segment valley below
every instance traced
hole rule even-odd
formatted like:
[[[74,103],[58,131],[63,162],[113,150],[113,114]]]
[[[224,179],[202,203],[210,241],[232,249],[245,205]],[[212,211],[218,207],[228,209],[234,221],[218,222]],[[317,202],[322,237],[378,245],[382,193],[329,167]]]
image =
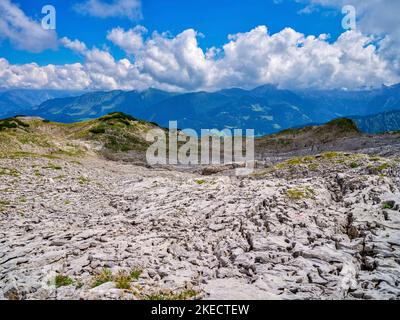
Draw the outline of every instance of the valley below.
[[[6,124],[0,136],[0,299],[100,299],[133,300],[234,299],[400,299],[400,171],[399,134],[367,136],[336,123],[268,137],[256,141],[256,171],[247,176],[234,176],[231,169],[219,167],[181,169],[173,167],[151,167],[141,163],[142,133],[154,126],[129,118],[110,116],[99,120],[73,125],[63,125],[28,118]],[[118,150],[109,138],[122,130],[126,149]],[[134,161],[116,161],[129,158],[134,156]]]

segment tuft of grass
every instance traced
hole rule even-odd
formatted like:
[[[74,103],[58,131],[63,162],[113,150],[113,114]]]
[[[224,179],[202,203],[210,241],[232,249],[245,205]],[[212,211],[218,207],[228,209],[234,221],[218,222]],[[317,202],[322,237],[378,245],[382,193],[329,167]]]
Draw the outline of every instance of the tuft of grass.
[[[40,171],[41,170],[36,169],[35,171],[34,169],[34,174],[36,177],[40,177],[43,176]]]
[[[15,169],[7,168],[0,168],[0,175],[6,175],[15,177],[19,177],[20,173]]]
[[[95,276],[93,280],[92,287],[93,288],[97,287],[105,283],[112,282],[113,280],[113,276],[111,270],[109,269],[104,268],[99,274]]]
[[[312,163],[308,165],[308,169],[311,171],[317,171],[319,167],[320,166],[316,163]]]
[[[315,162],[315,157],[310,156],[306,156],[304,157],[296,157],[277,164],[276,163],[275,168],[279,170],[284,169],[290,167],[294,167],[303,165],[307,165],[309,167],[314,168],[314,170],[318,169],[315,166],[314,160]]]
[[[0,200],[0,212],[3,212],[6,208],[8,206],[12,203],[6,200]]]
[[[359,167],[361,165],[359,163],[355,162],[351,162],[350,164],[350,168],[353,168],[354,169]]]
[[[325,152],[327,153],[323,153],[322,156],[325,159],[331,159],[338,158],[341,154],[337,152]]]
[[[311,162],[316,159],[314,158],[309,156],[307,157],[299,157],[291,159],[285,162],[289,165],[299,165],[306,164]]]
[[[206,181],[204,180],[198,180],[194,181],[199,185],[202,185],[206,183]]]
[[[382,159],[382,158],[375,156],[369,158],[371,159],[369,160],[374,161],[381,161]]]
[[[78,180],[79,184],[84,185],[89,184],[90,180],[82,176],[78,178]]]
[[[138,280],[143,271],[140,269],[133,269],[130,274],[131,278],[135,280]]]
[[[58,288],[71,285],[73,284],[73,280],[69,277],[64,275],[57,275],[55,278],[55,284],[56,288]]]
[[[131,285],[132,279],[131,275],[124,271],[119,271],[115,277],[114,276],[114,281],[117,289],[129,290],[131,289]]]
[[[115,282],[116,288],[124,290],[131,290],[131,282],[138,280],[143,270],[137,268],[133,269],[129,272],[125,271],[120,271],[115,275],[112,274],[111,270],[104,268],[99,274],[95,276],[92,284],[92,288],[99,286],[105,283],[111,282]]]
[[[28,200],[24,197],[22,197],[18,200],[22,203],[26,203],[27,201]]]
[[[315,195],[315,191],[309,187],[295,187],[297,188],[288,189],[286,192],[287,197],[292,200],[296,200],[309,199],[311,198]]]
[[[58,170],[62,170],[62,167],[51,163],[50,163],[46,166],[42,167],[42,169]]]
[[[375,168],[378,172],[380,172],[389,168],[391,166],[387,163],[384,163],[380,165]]]
[[[391,210],[393,209],[395,205],[394,201],[387,201],[382,204],[382,209],[387,209]]]

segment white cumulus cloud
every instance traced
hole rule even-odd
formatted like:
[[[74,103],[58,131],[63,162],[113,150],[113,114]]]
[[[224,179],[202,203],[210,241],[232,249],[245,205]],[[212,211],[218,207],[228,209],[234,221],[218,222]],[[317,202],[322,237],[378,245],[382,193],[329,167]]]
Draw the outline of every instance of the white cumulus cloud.
[[[357,27],[358,30],[367,35],[372,35],[380,39],[384,37],[384,41],[380,42],[381,45],[378,49],[381,55],[394,62],[393,66],[400,72],[400,21],[399,17],[400,7],[400,1],[394,0],[354,0],[350,1],[346,0],[294,0],[308,5],[305,7],[314,7],[317,5],[324,7],[334,8],[340,11],[345,5],[352,5],[356,9]]]
[[[107,39],[111,41],[115,44],[122,48],[126,53],[130,54],[134,54],[138,52],[143,46],[143,35],[147,33],[147,29],[144,27],[139,25],[125,32],[122,28],[115,28],[108,32]]]
[[[278,33],[270,35],[266,26],[259,26],[248,32],[228,36],[230,41],[221,48],[211,48],[205,53],[198,45],[196,31],[189,29],[174,37],[170,37],[166,34],[155,33],[146,39],[137,40],[138,34],[131,30],[114,29],[110,34],[118,32],[118,41],[113,37],[108,38],[130,54],[134,54],[137,68],[143,73],[150,75],[153,80],[186,90],[200,89],[211,90],[232,86],[251,87],[266,83],[272,83],[284,88],[336,88],[340,87],[355,88],[362,86],[377,86],[383,83],[391,84],[399,80],[399,76],[390,70],[390,62],[380,56],[372,39],[356,31],[345,32],[333,44],[327,41],[328,35],[306,36],[290,28],[285,29]]]
[[[40,52],[47,49],[53,49],[57,47],[57,36],[54,30],[46,30],[41,27],[41,22],[35,21],[25,15],[25,14],[16,4],[12,4],[10,0],[0,0],[0,40],[8,40],[16,49],[34,52]]]
[[[63,37],[60,41],[62,45],[69,49],[78,53],[85,53],[87,49],[86,45],[82,42],[76,39],[77,40],[70,40],[69,38],[65,37]]]

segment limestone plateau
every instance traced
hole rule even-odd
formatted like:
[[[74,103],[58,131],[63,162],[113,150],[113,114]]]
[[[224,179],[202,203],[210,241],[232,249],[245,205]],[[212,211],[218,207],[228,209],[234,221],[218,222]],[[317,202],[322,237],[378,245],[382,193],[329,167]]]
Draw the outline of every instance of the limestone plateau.
[[[342,119],[325,125],[291,130],[256,140],[256,171],[248,176],[236,177],[234,168],[241,164],[206,167],[149,167],[143,159],[147,144],[144,138],[147,131],[157,126],[120,113],[115,113],[93,120],[70,124],[56,123],[33,117],[12,118],[0,121],[0,299],[119,299],[123,300],[200,299],[400,299],[400,134],[365,135],[359,132],[351,120]]]

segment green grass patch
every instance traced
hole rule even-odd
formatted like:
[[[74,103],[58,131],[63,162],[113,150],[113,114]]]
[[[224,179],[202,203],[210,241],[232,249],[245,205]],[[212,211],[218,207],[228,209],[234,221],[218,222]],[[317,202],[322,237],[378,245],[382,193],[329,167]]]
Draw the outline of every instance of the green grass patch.
[[[122,271],[119,271],[114,277],[113,279],[116,285],[116,288],[119,289],[125,290],[129,290],[131,289],[131,285],[132,279],[131,275],[126,272]]]
[[[26,203],[27,201],[28,200],[24,197],[21,197],[19,200],[20,203]]]
[[[350,168],[354,168],[353,169],[360,167],[360,164],[356,162],[351,162],[350,164]]]
[[[62,167],[61,166],[50,163],[46,166],[42,167],[42,169],[46,169],[57,170],[62,170]]]
[[[343,154],[336,152],[325,152],[327,153],[323,153],[322,156],[323,159],[332,159],[340,157]]]
[[[26,145],[30,145],[37,146],[45,148],[49,148],[53,146],[48,142],[44,136],[32,133],[23,133],[25,134],[20,134],[16,135],[16,138],[21,144]]]
[[[74,283],[72,279],[70,277],[63,275],[57,275],[55,278],[55,284],[56,288],[64,287],[65,286],[69,286],[73,284]]]
[[[6,200],[0,200],[0,212],[4,212],[4,211],[8,205],[9,206],[11,203],[11,202]]]
[[[287,197],[292,200],[297,200],[308,199],[312,198],[315,194],[315,192],[312,188],[308,187],[295,187],[297,188],[288,189],[286,192]]]
[[[317,171],[319,167],[320,166],[316,163],[312,163],[308,165],[308,169],[311,171]]]
[[[16,169],[8,168],[0,168],[0,175],[5,175],[15,177],[19,177],[20,175],[20,174]]]
[[[382,204],[382,209],[387,209],[391,210],[393,209],[395,205],[394,201],[387,201]]]
[[[0,120],[0,131],[2,131],[8,129],[13,129],[20,128],[24,129],[29,127],[29,124],[27,124],[20,120],[16,118],[8,118],[6,119]]]
[[[383,171],[389,168],[390,168],[390,167],[389,163],[384,163],[380,165],[375,168],[378,172],[379,172]]]
[[[41,170],[36,170],[38,169],[34,170],[34,174],[36,177],[40,177],[44,175],[39,171]]]
[[[383,159],[381,157],[373,156],[369,158],[371,159],[369,160],[376,162],[376,161],[380,161]]]
[[[11,159],[30,158],[44,158],[53,160],[57,159],[61,159],[59,157],[51,155],[45,154],[40,154],[29,152],[17,151],[15,152],[0,152],[0,158],[5,159]]]
[[[143,271],[140,269],[132,269],[130,275],[133,280],[138,280]]]
[[[294,167],[303,165],[307,165],[309,167],[315,165],[315,157],[310,156],[307,156],[303,157],[296,157],[277,164],[276,163],[275,168],[280,170],[289,167]]]
[[[86,185],[90,183],[90,180],[89,179],[82,176],[78,178],[78,180],[79,184],[84,185]]]
[[[93,280],[92,287],[93,288],[97,287],[105,283],[112,282],[113,280],[113,276],[111,270],[109,269],[104,268],[99,274],[95,276]]]
[[[115,283],[117,289],[127,290],[131,290],[131,284],[133,281],[137,281],[140,277],[142,270],[137,268],[133,269],[129,272],[120,270],[116,275],[112,274],[111,270],[105,268],[97,275],[93,278],[92,288],[99,286],[105,283],[111,282]]]

